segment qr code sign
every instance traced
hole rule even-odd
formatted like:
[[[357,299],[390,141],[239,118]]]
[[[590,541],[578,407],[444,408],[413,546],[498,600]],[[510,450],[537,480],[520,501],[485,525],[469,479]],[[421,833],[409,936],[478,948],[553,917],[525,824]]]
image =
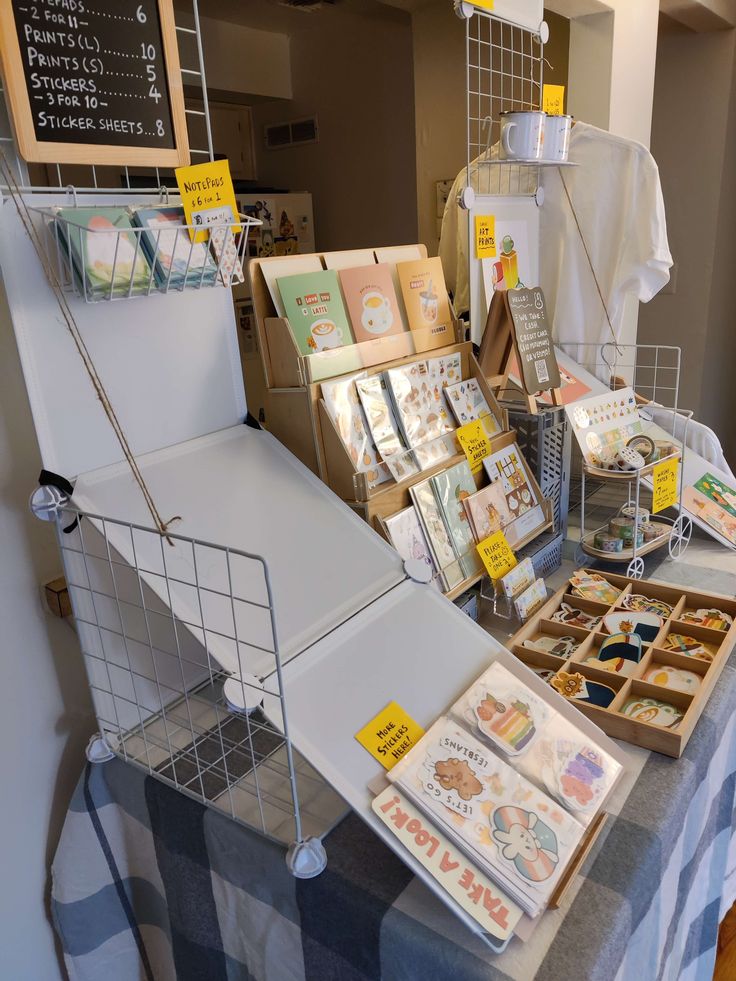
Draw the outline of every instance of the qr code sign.
[[[545,360],[541,360],[534,363],[538,382],[541,384],[549,382],[548,366]]]

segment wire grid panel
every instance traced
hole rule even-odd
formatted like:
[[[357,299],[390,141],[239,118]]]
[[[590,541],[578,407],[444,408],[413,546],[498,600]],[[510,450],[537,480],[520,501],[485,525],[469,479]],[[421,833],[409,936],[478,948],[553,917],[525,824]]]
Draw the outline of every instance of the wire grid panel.
[[[345,812],[344,802],[291,747],[268,569],[262,557],[172,534],[167,542],[155,530],[99,516],[87,515],[70,508],[58,512],[57,531],[72,606],[101,734],[117,756],[271,839],[290,844],[311,835],[322,836]],[[260,677],[274,674],[283,727],[273,726],[259,708],[263,693]],[[250,712],[234,711],[223,690],[229,676],[239,703],[254,707]],[[120,542],[134,559],[132,563],[121,558]]]
[[[176,183],[170,172],[155,168],[136,168],[135,175],[127,165],[119,168],[76,165],[72,166],[56,163],[46,165],[46,179],[34,186],[30,178],[28,166],[18,153],[2,79],[0,78],[0,144],[14,173],[15,181],[23,191],[65,191],[72,183],[81,191],[112,191],[133,192],[156,191],[166,184],[176,190]],[[175,27],[178,43],[180,67],[184,89],[189,146],[193,164],[214,159],[198,0],[192,0],[188,11],[179,4],[174,6]],[[116,182],[115,186],[103,187],[99,179],[103,174]],[[68,180],[70,174],[78,175],[81,168],[86,175],[86,180]],[[140,187],[136,177],[146,175],[149,179],[147,188]],[[5,185],[0,180],[0,191]]]
[[[645,399],[671,409],[678,409],[681,362],[681,348],[674,346],[638,344],[620,344],[612,342],[597,344],[560,341],[557,345],[575,362],[584,366],[612,390],[628,386]]]
[[[467,155],[468,186],[477,194],[498,195],[534,194],[539,184],[539,167],[499,161],[493,148],[499,143],[501,112],[506,111],[540,109],[542,100],[543,72],[543,44],[539,35],[495,18],[486,12],[476,10],[466,21]]]

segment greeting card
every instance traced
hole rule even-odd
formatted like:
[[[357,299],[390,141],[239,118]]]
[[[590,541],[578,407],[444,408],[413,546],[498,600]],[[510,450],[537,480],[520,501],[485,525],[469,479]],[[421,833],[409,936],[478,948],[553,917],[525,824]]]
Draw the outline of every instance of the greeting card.
[[[501,481],[496,480],[470,496],[463,503],[469,518],[476,542],[480,542],[495,532],[501,530],[511,523],[513,519]]]
[[[438,257],[421,260],[397,263],[396,269],[407,314],[410,329],[415,332],[414,341],[417,351],[422,352],[445,346],[454,342],[454,330],[441,261]]]
[[[413,560],[419,560],[425,563],[430,573],[434,576],[437,570],[425,535],[418,516],[414,506],[410,506],[386,519],[386,527],[392,544],[404,561]]]
[[[337,274],[329,269],[318,272],[282,277],[277,281],[286,314],[296,343],[302,355],[309,355],[353,344],[353,338],[340,291]]]
[[[402,320],[388,264],[375,264],[339,269],[339,278],[355,338],[358,343],[402,335],[405,339],[403,348],[388,350],[383,360],[390,360],[411,352],[410,337]]]

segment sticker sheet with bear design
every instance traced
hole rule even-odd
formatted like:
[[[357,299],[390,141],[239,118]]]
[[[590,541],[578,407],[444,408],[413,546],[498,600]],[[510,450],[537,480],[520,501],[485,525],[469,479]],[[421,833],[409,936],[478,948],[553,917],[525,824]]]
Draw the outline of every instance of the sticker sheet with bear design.
[[[622,772],[622,764],[596,746],[567,718],[555,712],[511,671],[496,661],[453,706],[450,714],[484,745],[500,754],[524,777],[556,798],[585,826],[590,823]]]
[[[556,801],[540,790],[449,718],[441,718],[388,775],[420,808],[430,811],[439,821],[443,831],[476,862],[483,871],[501,885],[525,911],[534,916],[544,908],[584,832],[584,826]]]

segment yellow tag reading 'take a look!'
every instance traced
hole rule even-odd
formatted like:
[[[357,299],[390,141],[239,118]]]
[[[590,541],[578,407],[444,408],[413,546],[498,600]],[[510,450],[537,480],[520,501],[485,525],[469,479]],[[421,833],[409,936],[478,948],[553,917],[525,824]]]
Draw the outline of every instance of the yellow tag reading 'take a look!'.
[[[190,230],[190,238],[197,242],[206,240],[209,234],[208,227],[215,225],[224,226],[236,220],[239,215],[228,160],[223,159],[176,169],[175,174],[178,184],[187,225],[197,226]],[[240,232],[240,225],[232,227],[232,233]]]
[[[497,253],[495,235],[495,215],[475,215],[475,222],[476,252],[476,258],[481,259],[495,257]]]
[[[355,735],[358,742],[388,770],[392,768],[424,734],[424,730],[393,700]]]
[[[652,513],[658,513],[675,504],[678,496],[678,481],[679,459],[675,458],[656,465],[652,471],[653,485],[653,494]]]
[[[564,106],[565,86],[561,85],[547,84],[543,84],[543,90],[542,109],[547,113],[551,115],[562,115],[564,111]]]
[[[465,454],[470,465],[471,473],[478,473],[482,468],[482,462],[491,452],[491,444],[485,429],[480,419],[466,424],[456,430],[456,435],[459,443]]]
[[[497,531],[477,545],[477,550],[491,579],[495,581],[502,577],[517,565],[517,560],[503,532]]]

